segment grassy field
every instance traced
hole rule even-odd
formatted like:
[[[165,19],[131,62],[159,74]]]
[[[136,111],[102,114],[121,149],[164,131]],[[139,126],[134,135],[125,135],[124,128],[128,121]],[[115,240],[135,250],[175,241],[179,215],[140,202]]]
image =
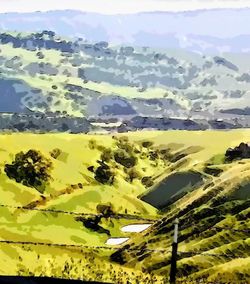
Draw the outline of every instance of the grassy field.
[[[223,159],[226,149],[250,141],[250,130],[246,130],[193,132],[189,131],[147,132],[139,132],[120,135],[28,134],[30,133],[0,134],[0,190],[1,194],[0,209],[0,241],[12,241],[21,243],[11,244],[1,243],[0,273],[6,275],[39,275],[92,280],[119,283],[148,283],[167,283],[166,276],[169,270],[169,254],[146,253],[145,247],[153,250],[159,248],[171,249],[172,222],[176,216],[180,219],[181,233],[179,248],[181,252],[196,252],[196,255],[181,256],[178,262],[178,279],[188,281],[206,278],[217,283],[247,283],[250,276],[250,235],[240,231],[249,228],[249,183],[250,165],[248,159],[227,163]],[[17,153],[21,151],[26,152],[31,149],[36,150],[52,162],[51,177],[43,193],[9,178],[5,172],[5,165],[12,163]],[[176,188],[177,194],[170,193],[161,211],[140,199],[150,193],[155,194],[160,185],[167,182],[171,175],[190,172],[200,173],[203,182],[196,188],[189,184],[184,188]],[[77,214],[98,214],[97,205],[112,203],[115,216],[101,219],[100,226],[109,231],[110,235],[89,229],[76,219]],[[98,181],[89,167],[97,168],[105,150],[111,156],[104,161],[113,170],[114,180],[112,184],[103,184]],[[137,234],[121,232],[121,227],[134,223],[145,223],[144,217],[157,222],[144,233]],[[132,238],[128,243],[132,249],[136,248],[142,251],[140,255],[128,251],[122,246],[110,249],[105,243],[109,237],[127,237]],[[131,169],[114,160],[116,152],[125,149],[136,161]],[[230,226],[237,231],[215,231],[215,226]],[[60,155],[53,159],[51,152],[55,149],[60,149]],[[48,246],[45,244],[68,244],[72,247]],[[215,175],[208,172],[207,167],[220,171]],[[118,263],[117,255],[124,260],[122,265]],[[117,248],[116,256],[109,260]],[[133,169],[133,179],[128,179]],[[115,214],[124,214],[116,219]],[[127,219],[134,215],[136,220]],[[179,192],[186,193],[179,196]]]

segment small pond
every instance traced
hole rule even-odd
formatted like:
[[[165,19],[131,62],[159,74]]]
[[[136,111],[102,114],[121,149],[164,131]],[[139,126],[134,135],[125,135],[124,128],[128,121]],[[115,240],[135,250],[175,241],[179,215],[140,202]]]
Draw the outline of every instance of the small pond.
[[[141,232],[145,230],[151,226],[153,224],[131,224],[133,225],[128,225],[121,228],[121,231],[124,232]]]
[[[106,242],[107,245],[119,245],[127,241],[128,240],[130,239],[128,238],[109,238]]]

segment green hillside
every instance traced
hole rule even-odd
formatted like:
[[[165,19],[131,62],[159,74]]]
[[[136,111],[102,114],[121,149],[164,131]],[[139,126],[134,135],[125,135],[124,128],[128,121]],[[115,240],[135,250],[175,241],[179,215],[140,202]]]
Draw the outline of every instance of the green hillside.
[[[119,135],[27,134],[0,134],[0,165],[1,219],[0,244],[1,248],[0,267],[1,274],[50,276],[122,283],[166,283],[169,270],[173,225],[174,218],[178,217],[180,221],[178,280],[193,284],[195,280],[206,279],[212,283],[247,283],[250,276],[249,190],[250,185],[249,173],[250,169],[249,158],[225,161],[225,154],[228,148],[237,146],[242,142],[247,143],[250,139],[250,130],[237,130],[233,131],[198,131],[138,132]],[[153,223],[153,225],[143,233],[126,233],[121,230],[123,226],[131,224]],[[126,237],[130,238],[126,244],[111,247],[105,243],[111,237]],[[41,185],[26,179],[24,168],[33,169],[33,163]],[[35,162],[32,156],[24,160],[24,156],[32,149],[40,158]],[[49,179],[42,179],[45,170]],[[49,162],[47,168],[41,171],[41,166],[45,166]],[[13,171],[18,164],[18,171]]]

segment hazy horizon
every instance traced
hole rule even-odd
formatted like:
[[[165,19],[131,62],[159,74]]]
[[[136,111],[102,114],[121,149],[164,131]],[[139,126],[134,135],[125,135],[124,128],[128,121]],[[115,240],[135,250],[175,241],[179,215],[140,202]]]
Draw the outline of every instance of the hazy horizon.
[[[6,13],[13,12],[22,13],[51,11],[56,10],[75,10],[85,12],[90,12],[104,14],[131,14],[145,12],[179,12],[218,9],[239,9],[250,8],[250,0],[241,0],[237,1],[221,0],[216,1],[202,0],[188,1],[190,0],[112,0],[74,0],[70,1],[66,0],[45,0],[41,1],[25,0],[0,0],[0,13]]]

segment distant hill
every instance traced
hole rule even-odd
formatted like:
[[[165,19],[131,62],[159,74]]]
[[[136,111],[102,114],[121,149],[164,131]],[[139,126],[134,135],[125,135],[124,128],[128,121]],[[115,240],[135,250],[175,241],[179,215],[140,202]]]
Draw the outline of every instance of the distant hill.
[[[31,33],[4,32],[0,34],[0,112],[15,113],[43,113],[49,116],[54,114],[100,119],[116,118],[129,121],[133,118],[138,116],[142,117],[167,118],[221,120],[230,121],[234,126],[228,128],[248,126],[249,122],[249,114],[246,110],[249,106],[250,72],[250,60],[248,54],[202,55],[180,49],[174,51],[169,49],[139,48],[124,45],[117,47],[111,47],[107,41],[92,43],[61,37],[52,31],[45,30],[41,32]],[[150,123],[153,128],[166,129],[161,125],[156,127]]]
[[[215,9],[213,10],[204,10],[189,12],[160,12],[117,15],[104,15],[92,13],[85,13],[78,11],[59,11],[41,12],[20,14],[16,13],[9,13],[0,15],[1,28],[7,30],[14,30],[22,32],[26,32],[46,30],[53,30],[62,36],[81,37],[93,42],[100,41],[107,41],[115,45],[120,44],[166,48],[183,48],[189,51],[196,51],[204,53],[237,52],[250,52],[249,47],[250,33],[248,28],[250,24],[250,9]]]

